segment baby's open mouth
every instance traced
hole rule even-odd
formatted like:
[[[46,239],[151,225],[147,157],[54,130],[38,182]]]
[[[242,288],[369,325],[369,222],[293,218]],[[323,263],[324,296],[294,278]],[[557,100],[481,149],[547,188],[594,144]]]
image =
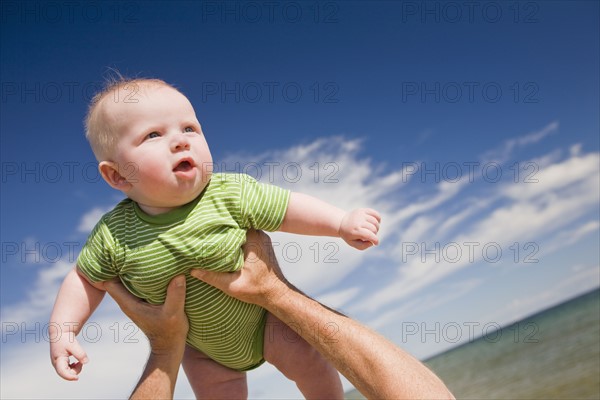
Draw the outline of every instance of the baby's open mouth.
[[[172,170],[175,172],[181,171],[184,172],[191,170],[193,167],[192,163],[186,160],[185,160],[181,162]]]

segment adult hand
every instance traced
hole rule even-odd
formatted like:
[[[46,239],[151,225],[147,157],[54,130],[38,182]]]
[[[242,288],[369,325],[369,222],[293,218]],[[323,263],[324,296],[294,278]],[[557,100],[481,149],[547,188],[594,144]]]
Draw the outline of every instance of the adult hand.
[[[164,305],[152,305],[135,297],[119,282],[105,282],[104,286],[106,290],[119,305],[123,312],[145,333],[149,340],[151,348],[151,353],[143,373],[130,398],[135,399],[151,399],[155,398],[172,399],[179,369],[182,360],[185,347],[185,340],[189,327],[187,317],[184,311],[185,295],[185,276],[176,276],[168,285],[166,298]]]
[[[241,300],[262,306],[293,329],[325,357],[367,398],[394,399],[454,399],[441,380],[419,361],[380,335],[359,323],[336,312],[311,299],[289,284],[283,276],[275,258],[269,238],[264,233],[248,232],[247,241],[244,250],[246,259],[243,268],[235,273],[221,273],[198,270],[191,271],[192,275]]]
[[[191,275],[212,285],[229,295],[242,301],[263,306],[275,301],[291,287],[283,275],[276,259],[271,242],[270,237],[261,231],[249,230],[247,234],[247,242],[243,247],[245,263],[242,269],[233,273],[222,273],[198,269],[191,270]]]
[[[134,296],[119,282],[109,281],[104,284],[106,290],[118,304],[123,312],[143,331],[148,338],[153,352],[158,353],[172,350],[175,347],[181,346],[185,341],[189,327],[187,317],[184,311],[185,295],[185,277],[181,275],[172,279],[167,289],[167,296],[163,305],[152,305]]]

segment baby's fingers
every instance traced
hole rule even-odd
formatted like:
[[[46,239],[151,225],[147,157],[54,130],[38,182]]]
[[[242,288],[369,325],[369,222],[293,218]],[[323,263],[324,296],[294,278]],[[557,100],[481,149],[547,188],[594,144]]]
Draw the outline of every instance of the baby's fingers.
[[[368,208],[366,210],[365,208],[365,213],[370,216],[374,218],[375,218],[378,223],[381,222],[381,217],[379,213],[376,210]]]
[[[86,364],[88,361],[88,357],[86,353],[80,345],[78,341],[74,340],[67,346],[66,350],[75,358],[82,364]]]
[[[60,358],[56,360],[55,368],[58,375],[64,379],[70,381],[75,381],[79,379],[78,374],[81,372],[83,364],[79,362],[71,363],[69,361],[69,357],[60,357]]]
[[[376,211],[372,209],[362,209],[363,214],[362,217],[364,222],[361,224],[374,232],[377,233],[380,227],[381,218],[380,214]],[[365,222],[367,224],[366,227]]]
[[[373,245],[377,245],[379,244],[379,240],[376,234],[370,229],[366,228],[362,228],[360,231],[360,236],[361,240],[372,243]]]
[[[366,218],[366,222],[371,225],[374,229],[375,233],[376,232],[379,230],[380,226],[380,221],[375,218],[376,217],[370,216],[368,215]]]
[[[354,240],[348,243],[355,248],[359,250],[364,250],[368,248],[373,246],[373,244],[372,243],[368,241],[358,240]]]
[[[78,341],[74,339],[65,347],[67,355],[57,357],[55,367],[58,375],[67,380],[78,380],[78,375],[81,371],[84,363],[85,365],[88,361],[88,357],[86,353],[80,345]],[[72,355],[76,360],[75,362],[70,362],[70,358],[68,355]]]

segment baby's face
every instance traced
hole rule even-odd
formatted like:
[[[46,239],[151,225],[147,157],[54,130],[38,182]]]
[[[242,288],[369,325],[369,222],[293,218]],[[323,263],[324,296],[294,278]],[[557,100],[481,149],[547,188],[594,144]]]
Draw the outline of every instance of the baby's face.
[[[152,213],[164,212],[187,203],[197,197],[206,186],[212,174],[212,156],[191,103],[179,92],[167,86],[153,85],[140,87],[134,97],[130,91],[122,90],[113,96],[106,98],[104,113],[105,122],[110,124],[118,138],[117,147],[113,161],[118,166],[120,174],[128,183],[125,194],[137,202],[146,211]]]

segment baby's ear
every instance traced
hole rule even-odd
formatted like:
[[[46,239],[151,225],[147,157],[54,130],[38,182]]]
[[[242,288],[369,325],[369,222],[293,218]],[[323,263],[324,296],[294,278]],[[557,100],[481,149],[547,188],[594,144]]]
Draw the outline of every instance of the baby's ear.
[[[102,161],[99,165],[99,170],[103,178],[109,185],[115,189],[123,191],[127,191],[132,185],[119,173],[118,164],[114,162],[110,161]]]

